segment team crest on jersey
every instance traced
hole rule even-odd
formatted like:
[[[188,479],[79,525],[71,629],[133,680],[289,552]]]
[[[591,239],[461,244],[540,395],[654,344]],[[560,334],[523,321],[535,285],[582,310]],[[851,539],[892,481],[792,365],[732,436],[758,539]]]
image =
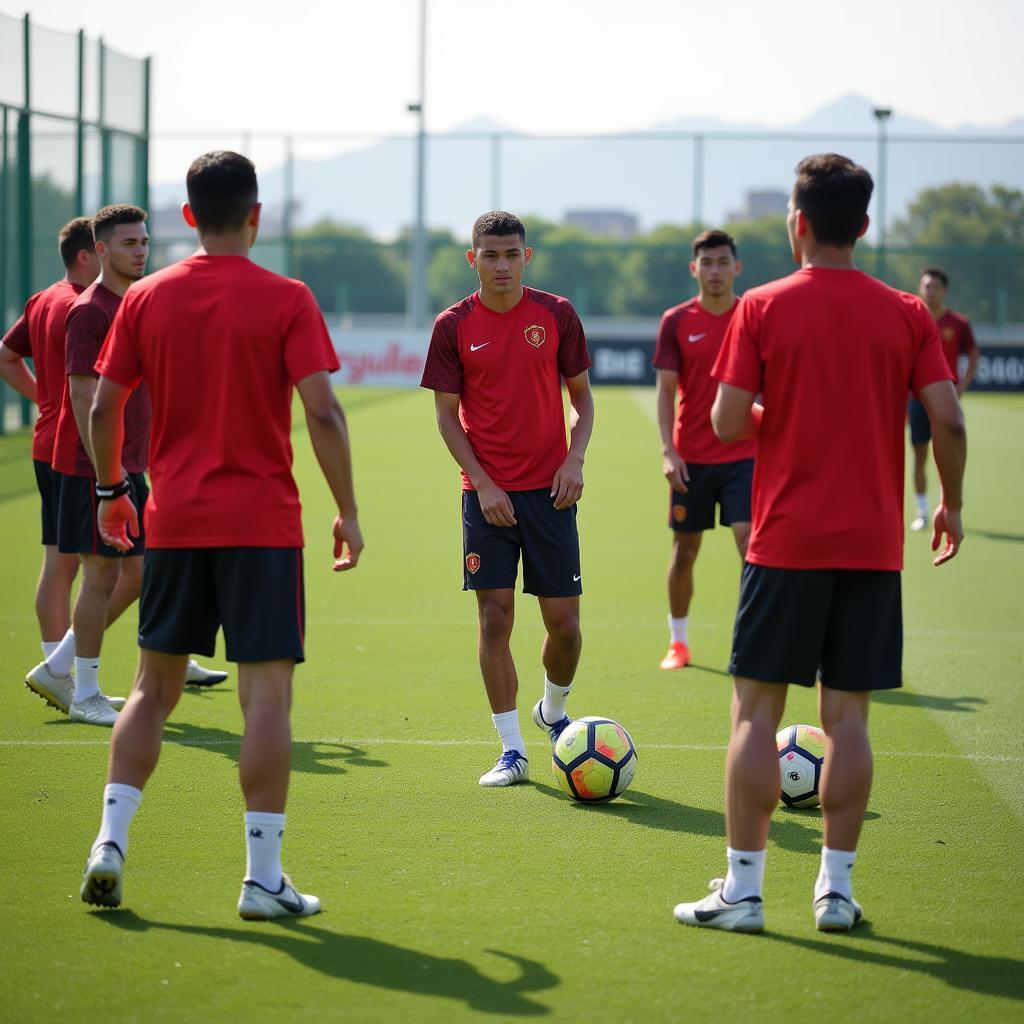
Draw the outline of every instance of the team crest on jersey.
[[[950,326],[945,326],[942,330],[942,336],[945,341],[950,341],[954,340],[956,336],[956,332],[954,328]]]
[[[672,511],[674,522],[681,523],[687,518],[687,509],[684,505],[673,504]]]
[[[479,555],[471,552],[467,555],[465,560],[467,569],[471,574],[475,574],[479,570],[481,563],[481,559]]]
[[[525,338],[531,346],[538,348],[544,343],[546,336],[545,327],[535,324],[528,327],[524,330]]]

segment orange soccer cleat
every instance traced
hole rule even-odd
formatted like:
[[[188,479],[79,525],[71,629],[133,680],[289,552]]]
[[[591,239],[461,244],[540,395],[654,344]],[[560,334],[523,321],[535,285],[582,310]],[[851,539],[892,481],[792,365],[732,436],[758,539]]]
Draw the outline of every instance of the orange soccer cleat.
[[[660,663],[659,667],[664,670],[681,669],[687,666],[690,660],[690,652],[686,643],[680,642],[672,642],[667,654]]]

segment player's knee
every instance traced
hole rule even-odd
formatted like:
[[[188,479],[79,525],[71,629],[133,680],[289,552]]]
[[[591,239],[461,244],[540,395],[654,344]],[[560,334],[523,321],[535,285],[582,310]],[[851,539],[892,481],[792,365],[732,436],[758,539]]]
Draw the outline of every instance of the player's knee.
[[[84,572],[83,586],[104,593],[107,597],[111,595],[117,583],[120,573],[120,562],[114,559],[96,559],[86,561]]]
[[[741,558],[745,558],[749,543],[751,532],[751,524],[745,522],[745,524],[733,526],[734,535],[737,547]]]
[[[547,632],[552,641],[559,646],[566,649],[574,649],[579,647],[582,641],[580,629],[580,619],[578,611],[567,611],[547,623]]]
[[[672,568],[676,571],[681,571],[691,568],[696,560],[699,549],[699,543],[694,544],[688,535],[678,535],[675,540],[672,551]]]
[[[479,611],[479,622],[481,638],[488,642],[498,642],[506,640],[511,636],[514,618],[514,611],[498,600],[485,600],[480,602]]]

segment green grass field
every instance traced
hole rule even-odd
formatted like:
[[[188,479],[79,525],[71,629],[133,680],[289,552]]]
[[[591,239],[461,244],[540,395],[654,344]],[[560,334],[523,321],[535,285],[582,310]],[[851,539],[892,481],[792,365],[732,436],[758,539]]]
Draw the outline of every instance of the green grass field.
[[[367,548],[356,573],[330,573],[330,507],[304,432],[296,428],[296,471],[305,501],[309,661],[297,671],[294,762],[284,863],[301,887],[322,897],[324,914],[301,922],[245,924],[234,908],[245,860],[237,765],[241,721],[233,679],[211,691],[186,692],[168,728],[162,759],[135,820],[121,911],[91,911],[77,897],[81,868],[99,820],[108,733],[56,715],[22,686],[23,673],[40,659],[31,596],[39,560],[37,503],[25,435],[1,438],[3,727],[0,743],[0,847],[5,879],[0,1000],[10,1021],[505,1021],[528,1016],[563,1021],[902,1021],[1024,1019],[1024,709],[1020,692],[1024,663],[1024,396],[968,396],[970,447],[965,513],[968,539],[955,562],[934,570],[925,535],[907,536],[905,689],[879,697],[872,712],[877,772],[854,881],[868,921],[848,936],[816,933],[809,904],[820,848],[820,814],[779,810],[770,831],[764,936],[740,936],[680,927],[670,915],[676,901],[697,898],[724,868],[723,752],[728,732],[729,681],[725,674],[740,569],[730,535],[719,529],[705,538],[690,625],[695,665],[680,674],[656,670],[667,640],[663,575],[670,544],[650,393],[601,390],[582,506],[584,651],[570,712],[615,716],[631,730],[641,759],[632,790],[609,806],[578,807],[559,794],[547,769],[547,742],[527,719],[542,684],[536,602],[521,597],[515,642],[533,781],[508,790],[482,790],[476,780],[498,753],[475,663],[475,608],[462,591],[457,474],[434,428],[430,395],[420,392],[346,392]],[[126,693],[133,673],[135,616],[131,611],[106,637],[101,678],[107,693]],[[814,694],[793,689],[786,719],[814,721]]]

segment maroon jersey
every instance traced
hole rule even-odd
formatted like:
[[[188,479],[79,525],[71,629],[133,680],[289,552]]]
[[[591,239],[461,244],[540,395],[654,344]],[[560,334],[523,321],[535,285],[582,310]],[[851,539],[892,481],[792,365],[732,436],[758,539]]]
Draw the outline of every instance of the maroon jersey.
[[[944,354],[955,379],[959,380],[958,361],[961,354],[967,354],[978,347],[967,317],[955,311],[948,309],[936,320]]]
[[[67,314],[65,339],[65,370],[68,375],[98,376],[94,368],[108,331],[121,302],[120,297],[97,281],[84,291]],[[130,394],[124,413],[124,440],[122,464],[127,473],[143,473],[147,470],[151,419],[150,399],[143,383]],[[95,477],[95,470],[81,440],[71,403],[69,383],[65,382],[52,461],[53,468],[66,475]]]
[[[710,413],[717,391],[717,381],[710,375],[737,304],[723,314],[715,315],[704,309],[695,298],[665,311],[661,320],[653,362],[654,368],[677,372],[679,401],[673,435],[675,449],[685,461],[700,464],[717,464],[756,457],[756,440],[725,444],[718,439],[711,426]]]
[[[521,491],[549,487],[568,450],[560,383],[579,375],[592,366],[580,320],[568,299],[526,287],[518,305],[503,314],[486,308],[476,293],[437,316],[421,381],[422,388],[460,395],[460,419],[481,467],[505,491]],[[474,489],[463,471],[463,489]]]

